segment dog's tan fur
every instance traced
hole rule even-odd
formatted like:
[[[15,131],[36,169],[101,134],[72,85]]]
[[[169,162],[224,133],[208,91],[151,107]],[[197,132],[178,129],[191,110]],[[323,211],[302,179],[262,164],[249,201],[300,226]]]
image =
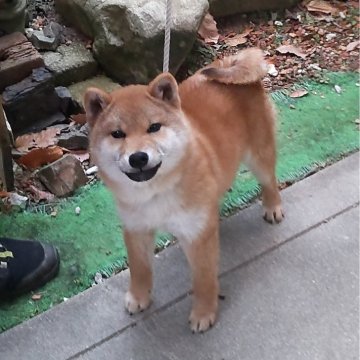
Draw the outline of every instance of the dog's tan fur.
[[[177,237],[184,250],[192,271],[193,283],[193,306],[190,316],[191,330],[196,331],[205,331],[215,322],[218,304],[218,292],[219,224],[218,209],[219,201],[232,182],[241,161],[245,162],[257,177],[262,186],[262,194],[266,220],[279,223],[283,217],[281,202],[274,173],[276,157],[274,131],[274,113],[272,105],[262,87],[261,79],[267,69],[259,49],[247,49],[234,56],[214,63],[201,70],[178,86],[170,74],[161,74],[147,86],[138,85],[124,87],[110,94],[94,88],[88,89],[85,96],[85,106],[91,130],[91,154],[102,178],[114,194],[124,226],[125,240],[128,251],[131,279],[130,287],[125,299],[126,308],[132,313],[142,310],[149,306],[152,283],[152,263],[154,230],[160,229],[171,232]],[[137,151],[149,152],[151,167],[163,162],[156,175],[146,182],[134,182],[123,173],[129,171],[128,156]],[[151,123],[162,123],[161,129],[153,133],[146,133]],[[125,138],[115,139],[110,134],[119,129],[126,134]]]

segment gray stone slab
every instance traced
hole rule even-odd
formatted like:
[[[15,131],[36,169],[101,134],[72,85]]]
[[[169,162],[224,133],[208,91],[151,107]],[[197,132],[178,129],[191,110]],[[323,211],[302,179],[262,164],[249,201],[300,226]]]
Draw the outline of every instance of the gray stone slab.
[[[331,166],[322,171],[295,184],[281,192],[286,217],[280,225],[270,225],[262,220],[262,209],[259,203],[246,210],[239,212],[235,215],[223,221],[221,229],[221,271],[225,271],[230,268],[274,247],[301,232],[359,201],[359,153],[355,153],[346,159]]]
[[[111,92],[121,87],[120,85],[109,78],[103,75],[99,75],[86,80],[73,84],[68,88],[72,96],[79,104],[83,104],[83,100],[86,89],[90,87],[96,87],[103,90],[107,92]]]
[[[359,277],[358,240],[359,236],[358,217],[359,207],[349,210],[260,258],[221,277],[221,288],[226,297],[221,303],[219,320],[213,329],[203,335],[192,335],[186,321],[190,307],[189,297],[166,309],[154,314],[134,327],[87,352],[75,358],[84,360],[111,359],[146,359],[153,360],[165,358],[176,359],[218,360],[223,359],[262,360],[329,360],[358,359],[358,309]]]
[[[58,85],[66,86],[76,82],[82,81],[96,74],[97,70],[97,64],[92,55],[92,53],[81,44],[74,43],[70,45],[63,45],[59,46],[56,52],[47,52],[43,54],[45,65],[54,75],[55,84]]]
[[[132,318],[125,313],[122,301],[128,282],[128,270],[54,308],[0,335],[0,346],[6,359],[18,359],[26,352],[27,360],[56,359],[66,359],[92,346],[113,336],[172,303],[177,301],[185,296],[190,287],[189,272],[184,256],[177,244],[161,253],[155,262],[154,302],[149,310]],[[221,261],[221,274],[251,260],[309,229],[350,206],[358,201],[358,167],[359,155],[356,154],[306,179],[282,192],[287,216],[284,223],[278,226],[271,226],[261,220],[261,206],[257,204],[222,222]]]

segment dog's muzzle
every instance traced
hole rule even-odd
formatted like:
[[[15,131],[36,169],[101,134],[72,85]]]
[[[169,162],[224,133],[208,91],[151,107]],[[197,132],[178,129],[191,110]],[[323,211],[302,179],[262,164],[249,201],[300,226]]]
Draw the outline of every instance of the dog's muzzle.
[[[126,172],[125,174],[132,180],[136,182],[142,182],[147,181],[154,177],[161,165],[161,161],[159,164],[152,168],[145,170],[140,169],[139,171],[133,172]]]

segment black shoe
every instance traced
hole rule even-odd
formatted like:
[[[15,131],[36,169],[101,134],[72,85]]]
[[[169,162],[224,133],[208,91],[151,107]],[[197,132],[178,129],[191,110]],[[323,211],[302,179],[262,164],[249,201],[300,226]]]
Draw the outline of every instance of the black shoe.
[[[59,265],[60,261],[58,251],[53,245],[43,244],[41,242],[28,240],[18,240],[6,238],[0,238],[0,298],[11,298],[33,290],[43,285],[56,276],[59,270]]]

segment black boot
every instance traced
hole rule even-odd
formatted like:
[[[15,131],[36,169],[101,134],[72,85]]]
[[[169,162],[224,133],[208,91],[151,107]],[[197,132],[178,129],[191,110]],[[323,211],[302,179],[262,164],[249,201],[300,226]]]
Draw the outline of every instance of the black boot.
[[[43,285],[56,276],[59,270],[59,265],[60,261],[58,251],[53,245],[43,244],[41,242],[28,240],[18,240],[6,238],[0,238],[0,298],[10,298],[34,290]]]

